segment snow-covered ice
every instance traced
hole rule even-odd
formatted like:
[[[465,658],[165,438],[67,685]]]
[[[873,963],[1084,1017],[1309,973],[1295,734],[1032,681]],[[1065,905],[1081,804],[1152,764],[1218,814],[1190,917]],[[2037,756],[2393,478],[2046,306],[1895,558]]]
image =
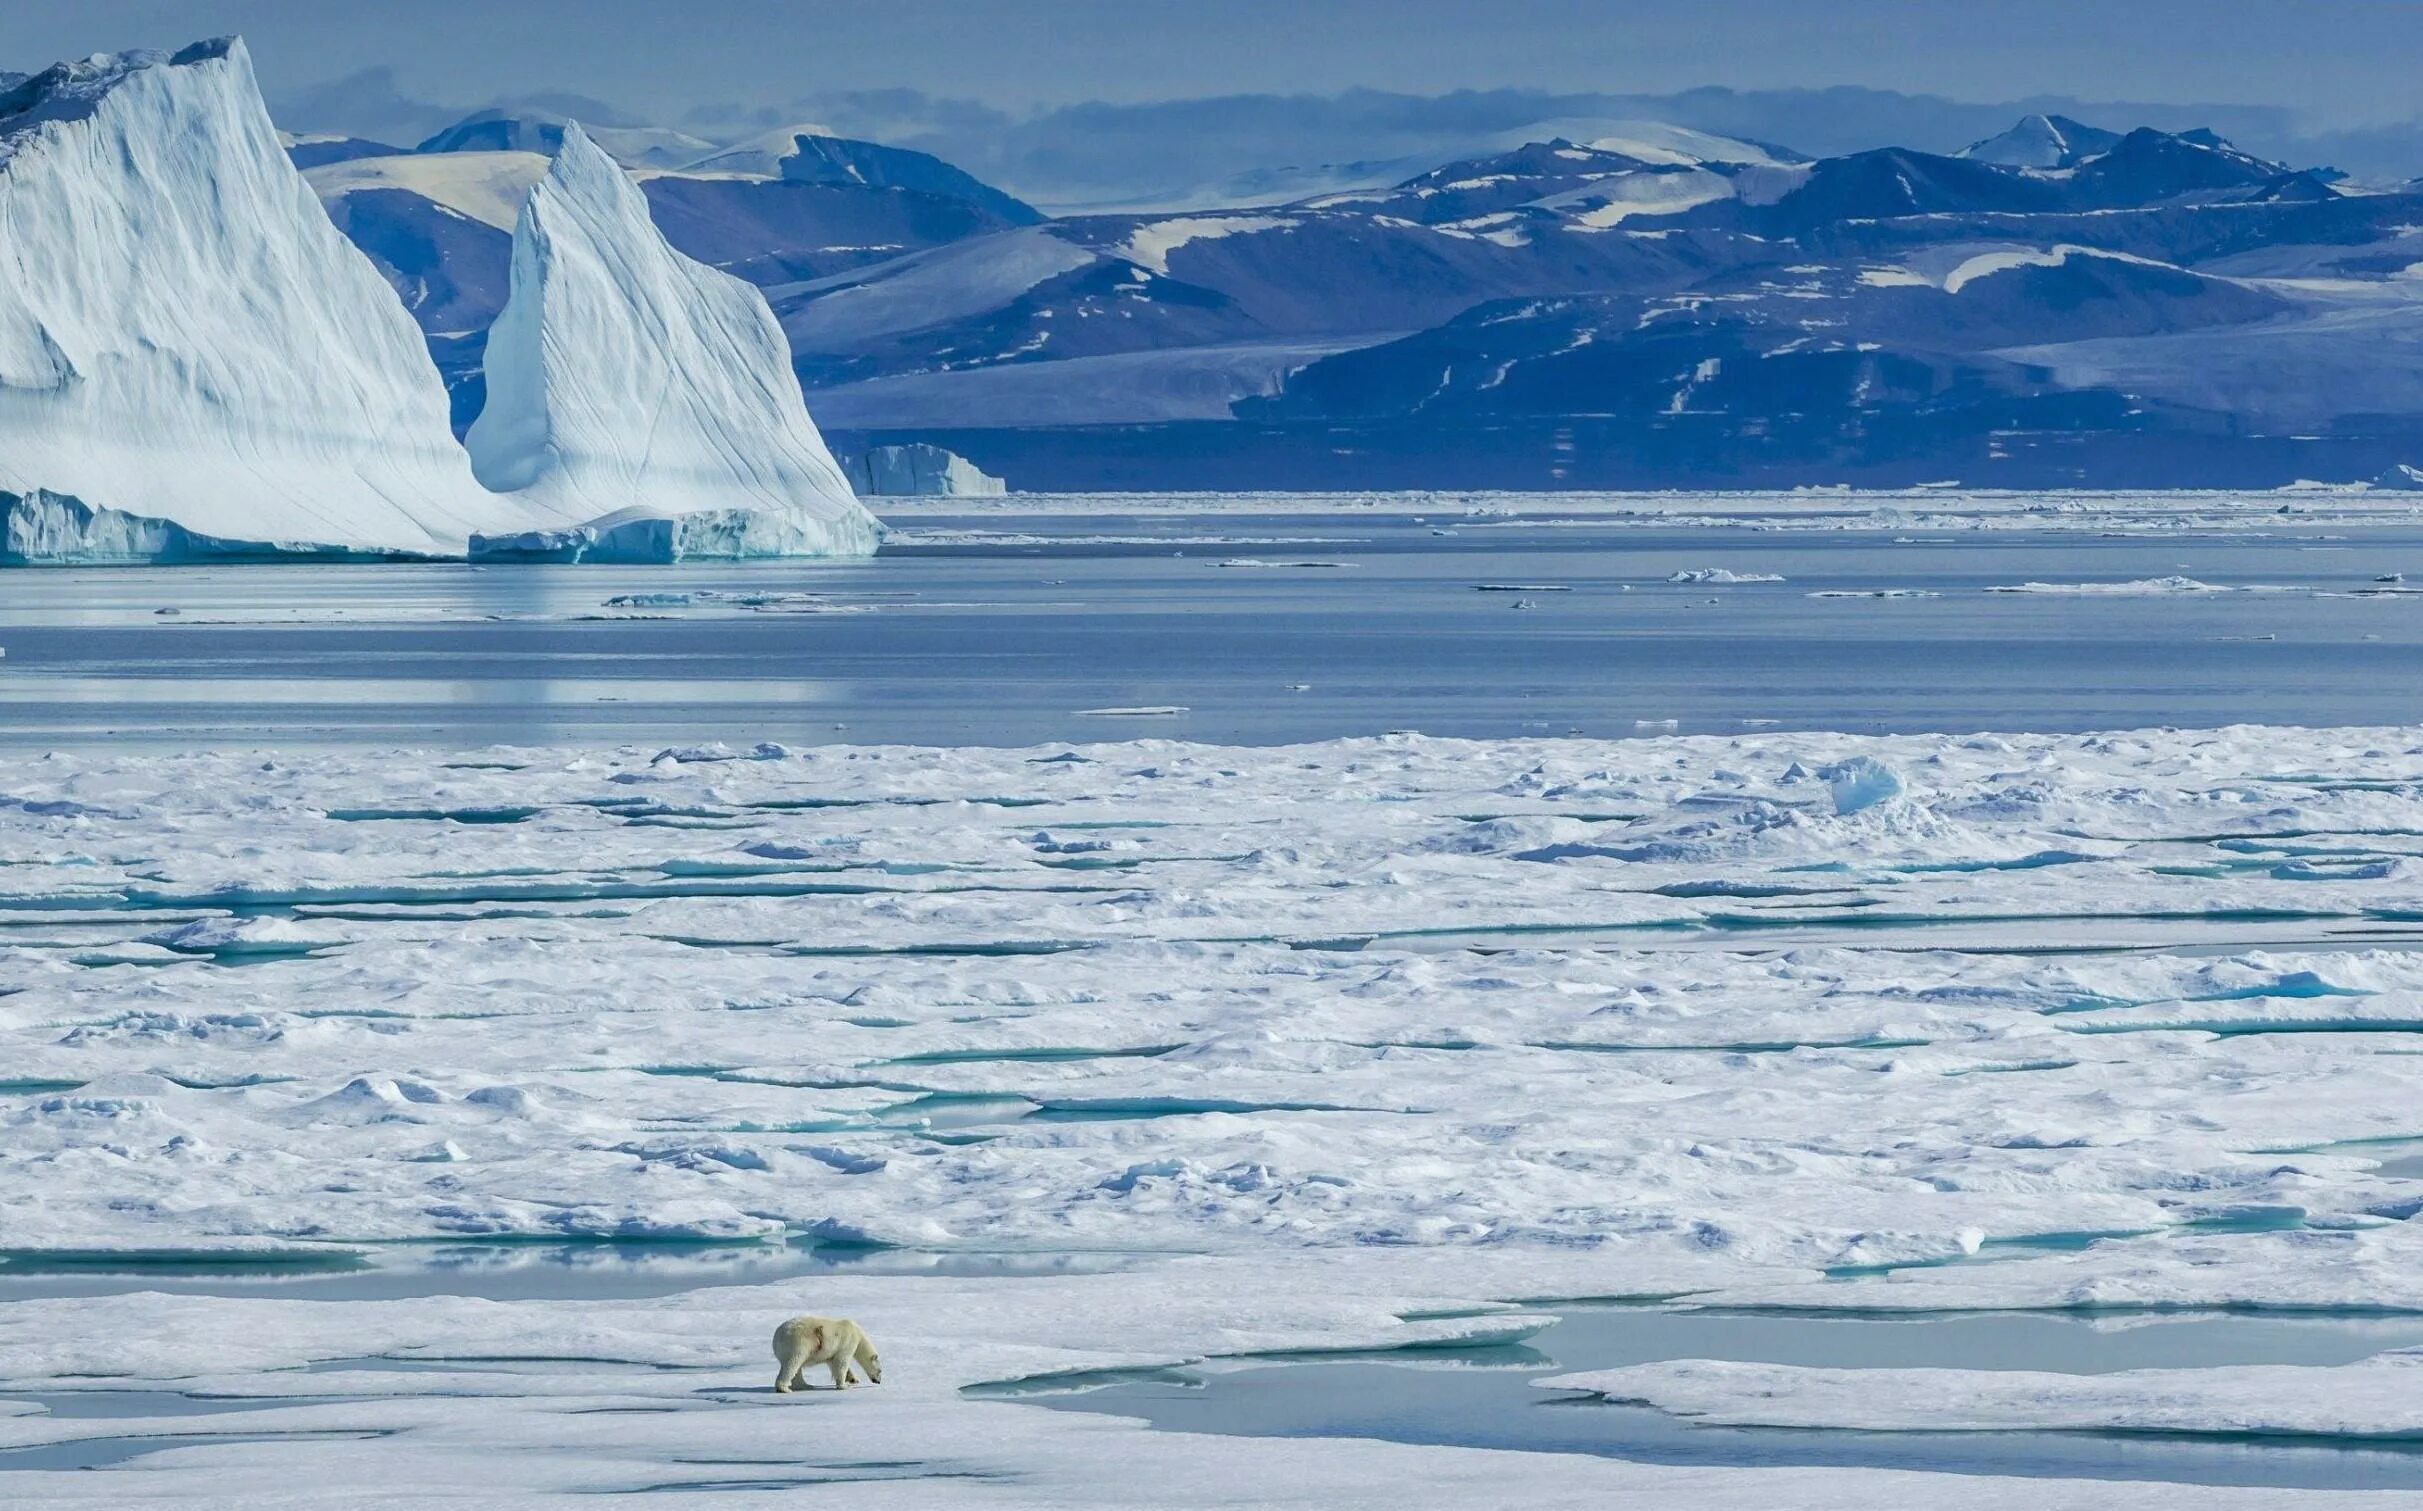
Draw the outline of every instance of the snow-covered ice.
[[[1144,1253],[1114,1273],[988,1280],[865,1274],[624,1302],[322,1301],[182,1295],[20,1301],[0,1309],[0,1396],[114,1385],[266,1398],[257,1412],[144,1419],[143,1432],[384,1434],[162,1449],[150,1471],[204,1499],[308,1482],[605,1489],[802,1475],[808,1462],[898,1461],[915,1504],[1101,1504],[1104,1455],[1172,1475],[1171,1503],[1214,1504],[1216,1443],[954,1395],[979,1381],[1294,1348],[1505,1336],[1524,1297],[1690,1294],[1739,1305],[1878,1310],[2111,1305],[2423,1308],[2422,1188],[2368,1141],[2414,1139],[2423,960],[2399,946],[2423,919],[2423,746],[2411,731],[2235,729],[2194,733],[1459,742],[1401,736],[1262,750],[1155,741],[1017,750],[785,746],[15,759],[0,765],[0,1190],[12,1250],[348,1249],[401,1240],[864,1242],[937,1250]],[[1713,1419],[1881,1425],[2182,1427],[2247,1419],[2280,1431],[2415,1430],[2402,1359],[2276,1375],[2248,1368],[2147,1384],[1671,1364],[1577,1382]],[[808,1308],[858,1316],[885,1348],[887,1385],[824,1405],[851,1413],[849,1449],[766,1433],[755,1417],[770,1323]],[[1479,1483],[1485,1462],[1459,1449],[1258,1443],[1227,1492],[1353,1504],[1358,1474]],[[1543,1504],[1674,1490],[1684,1470],[1518,1458],[1485,1466]],[[1832,1503],[1890,1492],[1874,1472],[1795,1470],[1782,1477],[1691,1473],[1700,1504]],[[124,1420],[0,1416],[0,1448],[108,1437]],[[24,1475],[41,1496],[100,1494],[114,1476]],[[2052,1497],[1981,1479],[1960,1492],[1989,1506]],[[480,1373],[467,1355],[599,1360]]]
[[[1665,580],[1674,584],[1729,585],[1779,583],[1785,580],[1782,576],[1770,573],[1746,572],[1720,567],[1680,569],[1669,574]]]
[[[2107,535],[2188,536],[2209,532],[2258,533],[2410,524],[2418,512],[2413,492],[2353,485],[2272,491],[2073,491],[2056,493],[1939,487],[1905,490],[1799,489],[1787,491],[1526,493],[1465,490],[1416,490],[1320,493],[1018,493],[1001,499],[935,498],[887,501],[885,518],[913,520],[924,514],[977,515],[996,510],[1079,517],[1372,515],[1456,520],[1460,527],[1639,524],[1661,527],[1946,534],[1988,531],[2062,532],[2087,537]]]

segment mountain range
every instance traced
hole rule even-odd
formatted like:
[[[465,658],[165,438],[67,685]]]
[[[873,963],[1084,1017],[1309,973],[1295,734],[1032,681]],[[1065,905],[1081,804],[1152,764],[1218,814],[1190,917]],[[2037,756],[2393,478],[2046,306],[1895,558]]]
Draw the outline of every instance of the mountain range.
[[[593,133],[633,178],[673,247],[757,285],[779,319],[813,413],[843,447],[935,442],[1024,488],[1729,486],[1956,481],[1978,486],[2273,486],[2304,478],[2372,480],[2423,454],[2423,184],[2365,182],[2244,151],[2217,133],[2035,113],[1951,152],[1888,147],[1825,156],[1667,122],[1594,119],[1467,157],[1256,177],[1227,204],[1055,216],[935,156],[795,123],[727,140],[632,124]],[[465,430],[480,411],[483,336],[504,299],[513,214],[566,128],[558,112],[483,110],[404,150],[348,139],[297,138],[289,148],[339,227],[373,258],[423,328]]]

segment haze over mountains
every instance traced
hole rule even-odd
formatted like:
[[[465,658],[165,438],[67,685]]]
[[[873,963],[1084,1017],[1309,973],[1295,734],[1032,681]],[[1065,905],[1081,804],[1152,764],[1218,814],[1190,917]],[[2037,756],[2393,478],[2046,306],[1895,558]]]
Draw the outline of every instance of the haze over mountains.
[[[803,122],[601,128],[675,248],[759,285],[781,323],[813,413],[845,445],[935,441],[1022,487],[1709,486],[1956,481],[1975,486],[2271,486],[2306,478],[2369,481],[2423,455],[2423,200],[2418,185],[2270,158],[2202,125],[2029,113],[1939,152],[1898,145],[1818,156],[1790,142],[1653,119],[1565,118],[1505,128],[1480,96],[1457,149],[1198,179],[1208,160],[1172,161],[1173,208],[1051,215],[959,163]],[[502,300],[510,207],[540,172],[566,118],[556,110],[490,110],[435,131],[409,151],[309,138],[292,149],[338,224],[378,263],[426,331],[465,428],[479,411],[482,335]]]

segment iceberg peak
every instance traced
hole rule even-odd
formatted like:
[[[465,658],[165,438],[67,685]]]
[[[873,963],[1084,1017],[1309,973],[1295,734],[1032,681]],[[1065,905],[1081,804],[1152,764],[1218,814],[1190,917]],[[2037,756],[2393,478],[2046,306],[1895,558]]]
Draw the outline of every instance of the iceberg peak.
[[[524,495],[535,512],[587,522],[575,534],[482,542],[487,549],[592,556],[864,555],[873,551],[880,529],[855,496],[807,413],[781,328],[756,287],[677,253],[656,229],[642,191],[576,123],[566,123],[561,148],[522,208],[514,233],[509,299],[487,337],[487,403],[466,437],[474,471],[485,487]]]
[[[143,48],[116,53],[96,53],[82,59],[59,62],[0,91],[0,163],[45,124],[69,122],[91,118],[102,99],[132,75],[144,70],[226,60],[250,79],[250,58],[240,39],[230,36],[196,42],[172,54]]]
[[[417,328],[370,262],[338,232],[282,149],[240,41],[228,37],[174,52],[134,51],[56,64],[0,93],[0,223],[8,227],[9,255],[0,288],[0,534],[48,542],[79,518],[114,522],[108,538],[72,543],[78,559],[126,559],[125,543],[174,531],[212,549],[305,549],[459,555],[474,530],[525,517],[522,503],[484,494],[448,430],[447,396]]]

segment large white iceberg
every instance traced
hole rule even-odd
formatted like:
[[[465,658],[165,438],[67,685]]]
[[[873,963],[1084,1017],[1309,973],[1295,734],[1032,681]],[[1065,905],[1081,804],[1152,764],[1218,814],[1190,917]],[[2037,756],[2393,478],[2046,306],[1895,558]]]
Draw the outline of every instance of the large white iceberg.
[[[0,559],[128,560],[259,548],[459,555],[470,533],[525,514],[528,506],[482,491],[447,429],[447,396],[412,321],[369,263],[335,228],[279,145],[241,42],[229,38],[168,53],[130,52],[59,64],[0,94],[0,229],[10,256],[0,276]]]
[[[579,134],[532,195],[518,225],[513,298],[489,348],[490,415],[481,423],[479,467],[450,434],[448,396],[413,322],[368,259],[337,230],[281,146],[240,41],[222,38],[177,51],[105,54],[55,66],[0,92],[0,489],[0,563],[171,561],[273,553],[462,556],[484,542],[556,556],[664,560],[696,555],[867,554],[879,536],[808,420],[778,327],[754,289],[670,252],[622,171]]]
[[[487,338],[485,407],[467,436],[474,471],[488,488],[519,494],[547,513],[587,524],[477,540],[474,551],[604,559],[871,554],[880,535],[807,414],[780,326],[754,286],[677,253],[653,226],[644,196],[615,161],[570,124],[556,159],[524,205],[515,232],[509,300]]]

